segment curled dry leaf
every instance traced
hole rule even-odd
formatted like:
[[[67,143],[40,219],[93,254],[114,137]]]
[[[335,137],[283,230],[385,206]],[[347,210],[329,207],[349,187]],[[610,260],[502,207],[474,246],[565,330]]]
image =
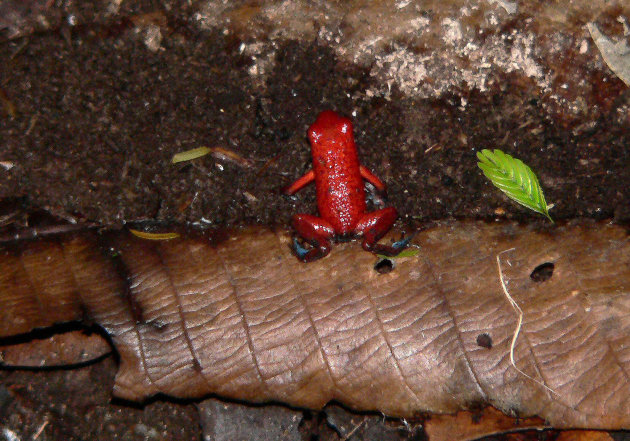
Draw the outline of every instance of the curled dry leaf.
[[[6,346],[0,345],[0,368],[8,367],[12,368],[46,368],[80,366],[102,358],[111,353],[111,348],[106,341],[98,334],[87,334],[79,330],[70,330],[69,332],[57,333],[47,338],[39,338],[24,342],[10,342]]]
[[[180,237],[180,234],[175,232],[156,233],[152,232],[146,232],[129,228],[129,232],[133,235],[139,238],[149,240],[169,240],[174,239]]]
[[[587,27],[592,38],[600,52],[605,62],[608,66],[626,85],[630,87],[630,48],[624,39],[615,41],[605,36],[599,29],[596,23],[588,23]]]
[[[302,265],[290,254],[288,233],[257,229],[243,230],[219,239],[193,237],[162,241],[144,241],[124,232],[73,234],[58,238],[9,244],[0,254],[0,336],[7,336],[64,321],[86,319],[99,324],[110,334],[121,359],[114,394],[139,401],[160,392],[177,397],[199,397],[212,393],[229,398],[259,402],[274,401],[318,409],[334,398],[356,409],[378,410],[393,416],[412,416],[420,412],[448,413],[489,404],[511,415],[537,415],[556,427],[630,428],[630,241],[624,228],[595,223],[560,227],[545,233],[510,224],[454,223],[423,231],[413,241],[421,250],[417,256],[397,260],[394,270],[380,275],[374,268],[375,258],[355,243],[339,244],[327,259]],[[499,251],[515,249],[502,255],[503,275],[511,296],[523,310],[523,324],[514,352],[515,365],[538,383],[519,373],[510,363],[510,345],[517,317],[502,291],[495,260]],[[540,278],[531,275],[551,262],[554,269]],[[478,337],[484,333],[492,344],[479,345]]]

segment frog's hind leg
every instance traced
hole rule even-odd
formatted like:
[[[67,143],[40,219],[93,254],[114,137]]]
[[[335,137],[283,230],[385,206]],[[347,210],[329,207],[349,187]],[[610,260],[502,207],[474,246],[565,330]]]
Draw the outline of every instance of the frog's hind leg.
[[[304,262],[310,262],[326,256],[330,251],[332,247],[331,240],[334,236],[334,228],[329,222],[319,217],[306,214],[298,214],[293,217],[292,223],[293,227],[301,238],[313,246],[313,248],[309,249],[302,246],[296,237],[294,236],[292,250],[298,259]]]
[[[395,256],[408,246],[411,236],[396,242],[390,246],[376,243],[390,230],[398,216],[394,207],[388,207],[370,213],[366,213],[359,221],[355,229],[355,233],[363,235],[362,247],[366,250],[378,254],[382,254],[386,256]]]

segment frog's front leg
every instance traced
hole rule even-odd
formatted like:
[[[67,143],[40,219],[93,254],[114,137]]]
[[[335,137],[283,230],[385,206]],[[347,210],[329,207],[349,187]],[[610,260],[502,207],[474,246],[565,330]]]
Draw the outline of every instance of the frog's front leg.
[[[319,217],[307,214],[298,214],[293,217],[292,225],[300,237],[305,241],[314,246],[311,250],[304,248],[294,236],[292,250],[301,262],[310,262],[326,256],[331,251],[331,239],[335,236],[334,227],[327,221]]]
[[[390,246],[376,243],[390,230],[398,216],[395,208],[391,207],[387,208],[364,214],[355,227],[355,234],[362,234],[363,238],[362,247],[366,250],[377,254],[381,254],[387,256],[396,256],[410,243],[411,236],[396,242]]]

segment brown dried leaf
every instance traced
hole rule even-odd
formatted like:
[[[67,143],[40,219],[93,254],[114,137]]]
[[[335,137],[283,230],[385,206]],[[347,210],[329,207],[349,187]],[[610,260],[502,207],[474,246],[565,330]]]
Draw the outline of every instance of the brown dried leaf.
[[[540,429],[547,427],[544,421],[539,418],[531,418],[519,419],[505,415],[491,407],[476,412],[463,411],[453,415],[435,415],[425,422],[424,428],[430,441],[449,441],[453,440],[464,441],[472,441],[487,436],[518,431]]]
[[[600,431],[566,431],[560,433],[556,441],[615,441],[608,433]]]
[[[520,226],[456,223],[422,232],[414,241],[422,250],[416,258],[400,259],[393,271],[381,275],[374,270],[375,257],[352,243],[338,245],[327,259],[302,265],[290,254],[288,234],[257,229],[243,231],[218,243],[195,237],[162,242],[143,241],[124,233],[79,236],[20,244],[19,250],[0,252],[0,335],[10,335],[58,322],[88,317],[108,331],[120,355],[121,365],[116,380],[115,395],[138,401],[160,392],[179,397],[197,397],[212,393],[229,398],[259,402],[276,401],[318,409],[334,398],[356,409],[378,410],[393,416],[413,416],[420,412],[449,413],[473,406],[492,405],[506,413],[524,416],[538,415],[555,427],[630,428],[630,335],[630,242],[623,228],[602,224],[560,227],[547,232],[536,232]],[[502,256],[504,276],[511,295],[524,311],[523,327],[513,353],[518,368],[558,393],[558,397],[514,369],[509,360],[509,348],[517,319],[501,288],[495,260],[497,253],[514,247]],[[545,267],[545,277],[531,277],[538,267]],[[113,258],[100,250],[114,250]],[[478,336],[487,334],[480,346]]]
[[[56,334],[46,338],[38,339],[7,345],[0,345],[0,367],[23,368],[42,368],[63,367],[88,363],[111,353],[111,348],[105,339],[97,334],[88,335],[84,332],[75,330]]]

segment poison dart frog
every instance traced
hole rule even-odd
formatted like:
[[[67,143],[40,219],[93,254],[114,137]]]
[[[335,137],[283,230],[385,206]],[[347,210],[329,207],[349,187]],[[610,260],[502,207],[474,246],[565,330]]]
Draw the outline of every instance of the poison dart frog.
[[[392,246],[382,245],[377,243],[391,228],[397,217],[396,208],[390,207],[367,213],[363,178],[380,191],[385,191],[385,184],[368,169],[360,164],[354,139],[352,122],[331,110],[321,112],[316,120],[308,129],[308,136],[311,146],[313,168],[293,183],[283,189],[285,194],[292,195],[315,180],[317,205],[320,216],[297,214],[293,216],[292,224],[298,235],[313,247],[309,249],[302,246],[295,236],[292,249],[300,261],[309,262],[322,258],[331,251],[331,240],[345,240],[362,236],[362,246],[365,250],[388,256],[395,256],[408,245],[411,237],[395,242]]]

